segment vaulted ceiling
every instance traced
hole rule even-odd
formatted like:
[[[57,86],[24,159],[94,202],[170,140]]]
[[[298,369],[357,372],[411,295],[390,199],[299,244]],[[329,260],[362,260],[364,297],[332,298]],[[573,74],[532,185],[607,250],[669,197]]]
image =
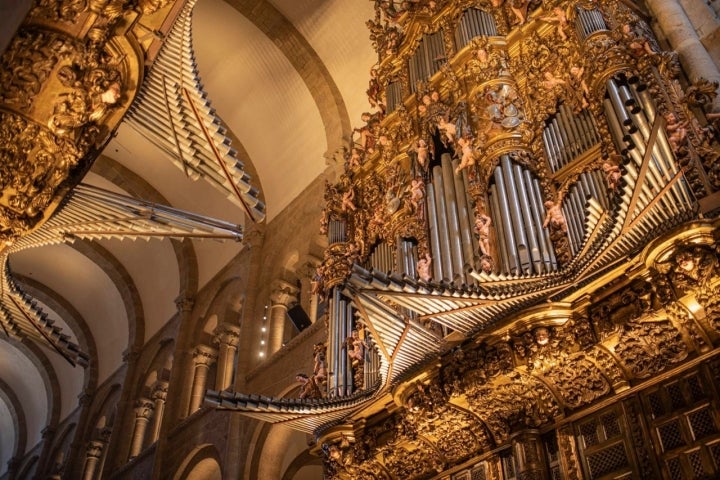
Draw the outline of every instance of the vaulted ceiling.
[[[351,136],[351,127],[360,123],[360,114],[369,109],[366,94],[370,68],[377,59],[369,41],[365,21],[373,17],[373,2],[332,0],[199,0],[193,16],[193,42],[203,84],[215,108],[228,127],[237,150],[267,206],[267,222],[271,221],[326,168],[326,160]],[[240,243],[207,241],[101,240],[30,249],[11,256],[11,270],[25,291],[37,299],[50,318],[91,356],[89,368],[73,367],[57,354],[31,344],[9,341],[0,335],[0,476],[4,471],[16,442],[24,443],[26,452],[41,440],[42,430],[48,423],[59,421],[73,411],[84,389],[97,387],[121,366],[123,352],[148,340],[175,314],[175,299],[184,291],[201,289],[241,249]],[[124,123],[83,182],[239,224],[246,222],[242,210],[205,182],[191,180],[158,149]],[[2,32],[15,31],[14,17],[21,18],[29,2],[20,0],[2,4]],[[0,38],[0,49],[6,46],[6,38]]]

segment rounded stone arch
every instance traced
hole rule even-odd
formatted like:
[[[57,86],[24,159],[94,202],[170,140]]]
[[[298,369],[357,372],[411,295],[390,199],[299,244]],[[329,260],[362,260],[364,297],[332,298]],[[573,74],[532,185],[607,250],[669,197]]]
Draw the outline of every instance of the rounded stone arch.
[[[175,339],[168,337],[161,340],[149,349],[151,351],[138,362],[138,378],[136,388],[132,396],[139,396],[150,390],[155,383],[159,381],[169,381],[171,371],[174,359]]]
[[[15,273],[14,277],[21,283],[24,291],[50,308],[64,321],[73,332],[82,351],[88,354],[89,358],[88,366],[84,370],[84,377],[83,386],[85,391],[92,391],[96,388],[98,379],[98,355],[95,340],[87,323],[79,311],[63,297],[53,290],[32,278]]]
[[[216,316],[216,322],[218,325],[224,323],[239,325],[244,304],[245,298],[244,288],[247,282],[239,277],[232,277],[227,279],[222,283],[213,297],[210,301],[206,310],[205,317],[209,319],[214,315]]]
[[[222,480],[222,471],[219,454],[216,447],[212,444],[205,444],[197,447],[188,454],[180,465],[172,479],[174,480]]]
[[[5,403],[12,417],[13,425],[15,432],[12,454],[9,458],[20,458],[25,452],[27,445],[27,428],[25,414],[20,400],[7,383],[0,378],[0,400]]]
[[[69,451],[77,425],[74,421],[64,426],[62,430],[55,436],[54,443],[52,447],[48,462],[49,473],[55,473],[63,471],[68,461],[67,454]]]
[[[39,455],[32,455],[23,463],[18,473],[16,478],[24,479],[27,478],[32,478],[36,472],[39,465],[38,466]]]
[[[131,276],[119,260],[106,249],[96,242],[78,239],[69,246],[86,257],[100,267],[114,285],[123,302],[127,316],[128,324],[128,350],[141,348],[144,343],[145,329],[145,317],[139,292]]]
[[[118,402],[120,398],[121,390],[121,385],[117,383],[111,385],[95,403],[95,407],[93,412],[88,418],[86,430],[79,438],[83,441],[89,441],[96,437],[103,428],[112,428],[114,424]]]
[[[46,420],[46,426],[55,428],[60,420],[61,397],[60,386],[56,371],[48,358],[41,348],[31,341],[23,342],[18,342],[11,339],[10,343],[27,356],[37,369],[44,384],[47,395],[47,400],[48,410]]]
[[[246,460],[245,477],[260,480],[276,480],[281,478],[285,479],[287,474],[291,480],[299,470],[307,465],[320,465],[321,461],[309,455],[308,448],[307,436],[301,432],[295,431],[283,426],[262,422],[258,422],[253,432],[250,443],[249,454]],[[299,389],[299,384],[293,383],[282,390],[277,396],[281,398],[293,398]]]

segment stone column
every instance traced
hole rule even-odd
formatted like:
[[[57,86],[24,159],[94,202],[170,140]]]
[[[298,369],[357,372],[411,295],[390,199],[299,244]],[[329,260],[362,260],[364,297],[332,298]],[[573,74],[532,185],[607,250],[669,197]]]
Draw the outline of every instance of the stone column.
[[[84,480],[94,480],[100,458],[103,452],[104,445],[102,442],[93,440],[88,443],[85,456],[85,461],[82,478]]]
[[[298,270],[298,274],[301,275],[301,291],[302,297],[300,301],[304,305],[309,305],[309,315],[311,323],[315,323],[317,319],[319,296],[314,292],[317,281],[316,275],[317,273],[317,268],[321,263],[322,260],[312,255],[307,255],[307,260],[302,268]]]
[[[271,304],[269,316],[268,339],[268,344],[267,349],[268,357],[282,348],[284,333],[284,328],[288,309],[291,304],[297,303],[297,298],[298,288],[289,283],[281,280],[278,280],[273,283],[273,289],[270,296]]]
[[[153,386],[151,396],[154,406],[153,408],[154,412],[151,425],[148,445],[153,443],[158,440],[164,411],[168,388],[168,382],[162,381],[157,381]]]
[[[102,428],[99,434],[99,442],[103,445],[102,454],[100,460],[98,471],[101,472],[103,471],[108,454],[108,446],[111,438],[112,432],[112,428],[105,426],[107,427]]]
[[[132,438],[129,455],[129,459],[133,459],[142,451],[147,427],[152,416],[154,406],[152,401],[146,398],[142,398],[137,401],[135,409],[135,420]]]
[[[516,434],[511,440],[516,467],[516,477],[529,480],[546,480],[549,473],[539,432],[535,430],[529,430]]]
[[[215,389],[219,391],[227,389],[233,385],[233,379],[235,356],[240,337],[240,326],[225,323],[221,323],[214,331],[215,336],[214,341],[218,346],[219,353],[218,357],[217,376]]]
[[[679,2],[675,0],[646,0],[649,8],[673,49],[678,52],[680,60],[692,83],[701,77],[711,81],[720,82],[720,73],[712,58],[701,42],[693,26]],[[713,112],[720,112],[720,94],[715,99],[709,111]]]
[[[213,362],[217,361],[217,351],[209,346],[203,345],[198,345],[193,354],[194,370],[188,414],[192,414],[200,408],[203,402],[206,388],[209,369]]]
[[[720,66],[720,22],[716,13],[712,8],[709,1],[701,0],[680,0],[681,5],[685,11],[697,34],[700,42],[705,46],[714,62],[716,67]]]

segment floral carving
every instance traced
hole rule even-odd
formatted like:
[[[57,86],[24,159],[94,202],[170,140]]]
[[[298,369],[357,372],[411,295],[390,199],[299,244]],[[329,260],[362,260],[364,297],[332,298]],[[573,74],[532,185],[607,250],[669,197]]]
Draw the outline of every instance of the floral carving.
[[[688,346],[683,342],[681,333],[668,321],[664,321],[629,322],[624,326],[614,350],[626,368],[637,378],[645,378],[661,372],[685,359],[688,354]]]

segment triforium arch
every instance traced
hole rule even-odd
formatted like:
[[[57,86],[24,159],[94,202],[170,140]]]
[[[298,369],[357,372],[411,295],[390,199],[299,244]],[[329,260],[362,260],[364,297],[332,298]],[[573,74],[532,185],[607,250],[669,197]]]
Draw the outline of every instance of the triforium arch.
[[[0,399],[4,402],[12,417],[12,421],[14,429],[13,444],[11,449],[7,449],[5,455],[7,455],[7,450],[12,453],[8,456],[8,460],[15,458],[20,458],[25,453],[27,441],[27,428],[25,414],[20,400],[7,383],[0,379]]]
[[[172,480],[222,480],[222,470],[220,464],[220,459],[216,446],[209,444],[197,446],[184,459],[174,475]]]

